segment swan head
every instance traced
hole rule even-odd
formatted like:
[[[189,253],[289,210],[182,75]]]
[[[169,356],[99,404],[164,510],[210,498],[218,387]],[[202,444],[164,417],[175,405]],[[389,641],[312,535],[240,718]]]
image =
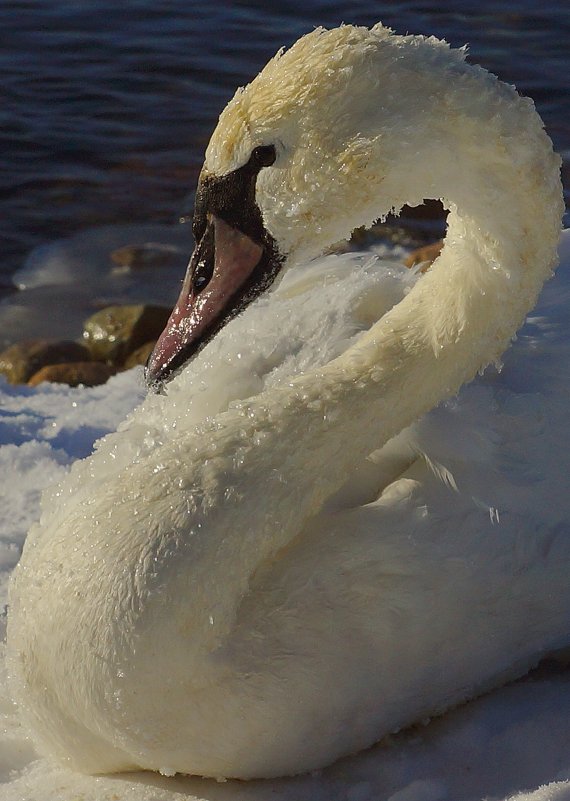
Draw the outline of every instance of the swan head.
[[[370,29],[346,25],[332,30],[316,29],[299,40],[288,50],[279,52],[250,84],[238,90],[221,115],[208,146],[198,186],[193,228],[196,244],[178,301],[147,365],[147,381],[152,387],[167,379],[190,359],[221,327],[270,286],[287,265],[314,257],[331,245],[348,237],[355,228],[368,225],[407,204],[419,205],[427,198],[440,199],[447,208],[460,208],[468,224],[457,226],[456,240],[465,239],[463,229],[477,229],[469,220],[485,221],[481,249],[506,237],[499,223],[505,216],[490,210],[489,198],[505,196],[504,165],[513,160],[511,130],[533,129],[530,151],[543,133],[531,103],[481,69],[465,64],[465,50],[454,50],[434,37],[398,36],[380,24]]]
[[[272,284],[287,263],[315,256],[332,243],[348,237],[355,227],[377,219],[383,212],[378,207],[378,158],[371,159],[371,136],[366,129],[372,127],[377,138],[377,125],[370,125],[370,95],[377,87],[365,67],[370,56],[392,33],[380,25],[371,30],[346,25],[334,30],[317,29],[299,40],[288,51],[280,51],[248,86],[239,89],[222,113],[209,144],[198,185],[193,225],[196,244],[177,304],[147,366],[147,381],[152,387],[170,377],[226,323]]]

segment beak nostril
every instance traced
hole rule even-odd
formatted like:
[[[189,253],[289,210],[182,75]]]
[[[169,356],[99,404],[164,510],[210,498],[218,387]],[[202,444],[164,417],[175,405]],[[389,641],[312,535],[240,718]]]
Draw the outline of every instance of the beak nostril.
[[[193,288],[195,292],[200,292],[209,282],[209,278],[205,275],[201,274],[196,274],[193,279]]]
[[[193,292],[197,294],[206,287],[212,278],[214,270],[215,252],[214,224],[210,214],[208,216],[208,226],[197,248],[197,258],[192,279],[192,286]]]

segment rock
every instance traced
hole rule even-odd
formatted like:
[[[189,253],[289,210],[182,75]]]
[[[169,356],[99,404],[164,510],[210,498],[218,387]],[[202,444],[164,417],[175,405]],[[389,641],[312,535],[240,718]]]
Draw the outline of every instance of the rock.
[[[89,361],[91,357],[89,351],[84,345],[71,341],[53,341],[37,339],[24,341],[13,345],[0,352],[0,374],[4,375],[11,384],[25,383],[44,366],[58,364],[73,361]]]
[[[130,269],[153,268],[170,265],[173,259],[177,259],[182,252],[181,248],[167,244],[151,242],[140,245],[129,245],[118,248],[111,252],[111,259],[118,269]]]
[[[43,382],[61,383],[74,387],[79,385],[90,386],[96,386],[104,383],[116,372],[115,368],[100,362],[84,361],[49,365],[42,368],[31,377],[27,383],[31,386],[36,386]]]
[[[351,235],[350,244],[360,249],[382,242],[405,247],[412,247],[421,245],[422,241],[418,236],[398,224],[396,217],[393,224],[378,221],[374,223],[368,228],[363,227],[355,229]]]
[[[152,340],[156,340],[164,328],[172,310],[166,307],[147,305],[125,305],[123,306],[110,306],[92,315],[84,324],[83,338],[94,359],[122,366],[129,355],[142,345]]]
[[[138,348],[127,357],[124,363],[124,368],[127,369],[140,365],[146,365],[149,357],[153,350],[157,340],[152,340]]]
[[[404,262],[407,267],[411,268],[419,264],[423,264],[420,272],[425,272],[433,262],[439,255],[443,246],[443,240],[439,241],[417,249],[411,252]]]

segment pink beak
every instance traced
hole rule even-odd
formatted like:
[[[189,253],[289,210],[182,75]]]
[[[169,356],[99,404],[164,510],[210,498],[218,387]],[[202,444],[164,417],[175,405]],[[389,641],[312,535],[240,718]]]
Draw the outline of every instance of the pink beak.
[[[215,333],[232,314],[232,301],[241,296],[263,254],[263,247],[246,235],[210,213],[204,235],[196,247],[190,261],[180,295],[164,331],[159,338],[147,364],[147,382],[152,385],[163,380],[184,363]]]

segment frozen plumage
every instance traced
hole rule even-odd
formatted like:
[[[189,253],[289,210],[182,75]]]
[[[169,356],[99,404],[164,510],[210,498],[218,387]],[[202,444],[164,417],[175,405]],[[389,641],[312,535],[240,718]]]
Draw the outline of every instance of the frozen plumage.
[[[231,777],[275,776],[313,769],[376,741],[385,734],[445,709],[524,671],[545,653],[568,642],[570,541],[561,521],[567,513],[559,483],[542,480],[552,468],[553,434],[529,411],[514,440],[506,411],[493,423],[488,399],[473,397],[470,415],[479,427],[447,423],[438,434],[436,413],[421,437],[404,429],[502,354],[555,265],[561,208],[558,162],[532,104],[439,41],[345,26],[334,31],[314,31],[276,59],[225,109],[207,151],[205,170],[219,176],[241,166],[256,145],[276,144],[278,160],[258,176],[256,196],[265,224],[291,265],[405,202],[438,196],[450,210],[446,245],[431,271],[398,297],[369,285],[371,301],[345,305],[337,294],[339,313],[354,321],[335,328],[331,352],[294,376],[271,382],[270,356],[262,367],[248,359],[246,372],[225,367],[223,355],[202,358],[176,378],[165,397],[148,399],[123,431],[108,437],[95,456],[75,467],[32,531],[12,586],[9,643],[13,686],[36,739],[48,750],[78,769],[94,772],[135,768]],[[309,313],[326,294],[300,277],[296,292]],[[551,491],[554,515],[536,512]],[[224,348],[226,333],[211,348]]]

